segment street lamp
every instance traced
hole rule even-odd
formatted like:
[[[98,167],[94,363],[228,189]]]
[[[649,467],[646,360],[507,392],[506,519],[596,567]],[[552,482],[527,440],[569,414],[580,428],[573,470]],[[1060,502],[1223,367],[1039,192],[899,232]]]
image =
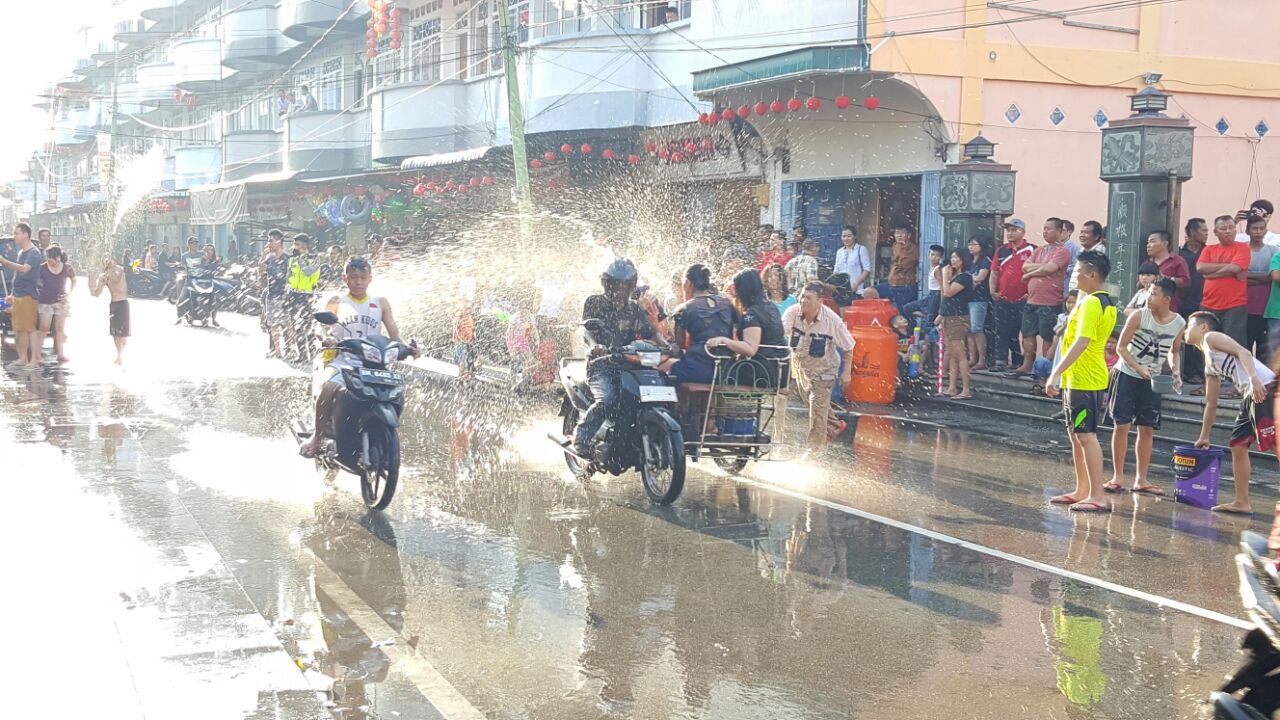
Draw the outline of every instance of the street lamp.
[[[979,134],[963,146],[965,158],[965,163],[993,163],[993,159],[995,144]]]
[[[1149,86],[1130,97],[1131,103],[1131,109],[1134,117],[1164,117],[1163,113],[1168,107],[1169,96],[1154,86]]]
[[[995,144],[980,134],[963,145],[964,161],[946,166],[940,177],[939,212],[944,218],[943,236],[946,247],[964,247],[969,237],[982,235],[995,239],[1003,219],[1013,213],[1016,172],[1008,165],[998,163],[993,159]]]

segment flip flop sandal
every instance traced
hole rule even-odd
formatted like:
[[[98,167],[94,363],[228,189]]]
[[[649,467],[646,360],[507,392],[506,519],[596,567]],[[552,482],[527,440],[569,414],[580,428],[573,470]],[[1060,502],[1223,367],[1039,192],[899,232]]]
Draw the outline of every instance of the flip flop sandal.
[[[961,401],[974,399],[974,395],[970,394],[966,395],[962,394],[957,394],[959,395],[952,396],[950,400],[957,401]]]
[[[1198,387],[1190,392],[1190,395],[1199,397],[1203,397],[1205,394],[1205,389],[1202,387]]]
[[[1080,502],[1078,499],[1068,494],[1064,494],[1053,497],[1048,501],[1052,504],[1063,505],[1074,505]]]
[[[1132,488],[1129,492],[1136,494],[1142,494],[1152,496],[1161,497],[1165,495],[1165,493],[1162,488],[1154,485],[1142,485],[1137,487]]]
[[[1212,512],[1218,512],[1228,514],[1252,516],[1252,511],[1243,511],[1221,505],[1212,508]]]
[[[1071,505],[1069,508],[1070,511],[1084,513],[1108,513],[1112,512],[1112,508],[1097,502],[1082,502]]]
[[[1126,489],[1121,484],[1114,482],[1108,482],[1103,487],[1104,491],[1108,493],[1121,493]]]

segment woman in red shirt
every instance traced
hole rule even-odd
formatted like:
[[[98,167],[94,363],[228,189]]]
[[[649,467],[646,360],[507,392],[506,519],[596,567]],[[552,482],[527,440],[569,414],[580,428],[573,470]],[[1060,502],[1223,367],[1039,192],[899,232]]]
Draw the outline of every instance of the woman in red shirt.
[[[770,247],[758,253],[757,258],[756,269],[762,273],[770,264],[777,264],[784,267],[793,258],[793,254],[786,248],[786,233],[776,229],[770,236]]]

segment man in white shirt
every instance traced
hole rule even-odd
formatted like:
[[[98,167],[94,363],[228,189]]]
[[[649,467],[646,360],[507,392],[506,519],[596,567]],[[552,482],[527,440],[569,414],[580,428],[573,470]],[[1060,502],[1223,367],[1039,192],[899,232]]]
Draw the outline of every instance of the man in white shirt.
[[[1267,223],[1274,212],[1274,206],[1270,201],[1263,199],[1258,199],[1251,204],[1248,210],[1243,210],[1237,213],[1235,220],[1247,225],[1251,217],[1262,217]],[[1280,234],[1268,229],[1263,239],[1264,245],[1280,247]],[[1244,243],[1251,242],[1247,232],[1238,232],[1235,242]]]
[[[842,246],[837,251],[833,270],[834,274],[846,274],[849,279],[849,286],[855,295],[861,295],[866,281],[870,279],[872,268],[869,253],[865,247],[857,243],[857,233],[855,228],[851,226],[844,226],[841,236]]]

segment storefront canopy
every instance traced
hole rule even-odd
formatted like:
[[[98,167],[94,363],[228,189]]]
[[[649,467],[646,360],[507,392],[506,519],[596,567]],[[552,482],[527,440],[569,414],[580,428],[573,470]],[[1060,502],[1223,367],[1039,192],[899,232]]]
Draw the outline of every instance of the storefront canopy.
[[[198,186],[192,187],[189,192],[190,204],[190,224],[207,226],[229,224],[248,220],[251,214],[248,200],[250,187],[292,180],[298,173],[290,171],[258,174],[238,181]]]
[[[416,170],[458,163],[485,159],[490,152],[504,146],[483,146],[481,147],[447,153],[411,157],[404,160],[401,165],[401,170]]]

